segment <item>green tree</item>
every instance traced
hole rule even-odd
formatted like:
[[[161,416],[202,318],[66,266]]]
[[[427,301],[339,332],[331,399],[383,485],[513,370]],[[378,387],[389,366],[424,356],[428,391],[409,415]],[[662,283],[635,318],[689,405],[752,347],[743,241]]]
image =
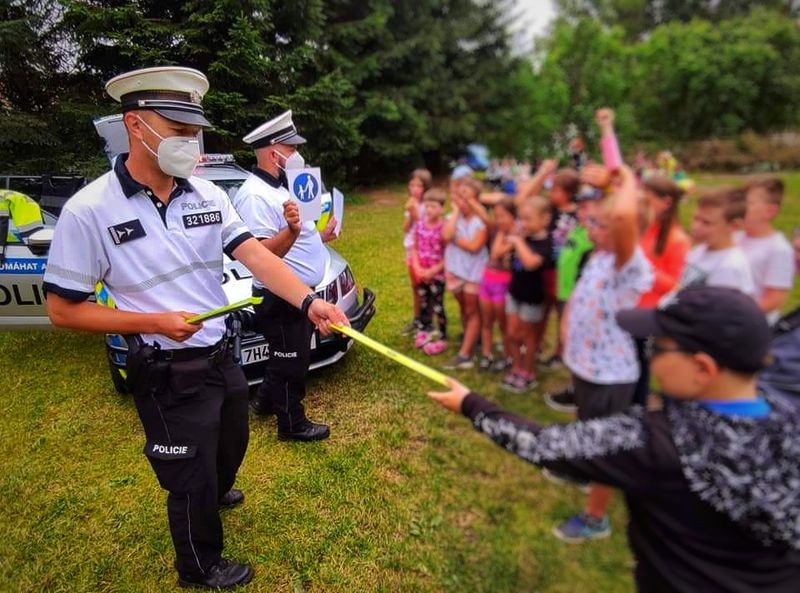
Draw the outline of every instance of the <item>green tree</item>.
[[[0,0],[0,160],[6,169],[11,163],[22,163],[22,171],[9,169],[8,173],[25,171],[33,160],[50,150],[55,150],[61,144],[55,129],[51,127],[50,122],[56,100],[63,87],[61,39],[52,24],[57,21],[57,12],[52,3],[40,0],[17,2],[9,0]]]
[[[755,9],[765,8],[787,16],[795,17],[800,15],[800,3],[796,0],[603,0],[556,0],[556,6],[561,16],[573,20],[588,17],[599,21],[607,26],[621,26],[629,39],[637,39],[661,24],[675,21],[686,22],[698,18],[716,22],[746,14]]]
[[[798,124],[797,98],[800,87],[800,33],[792,22],[773,12],[757,11],[748,16],[731,19],[715,24],[702,20],[694,20],[686,24],[671,23],[656,29],[647,41],[638,47],[636,53],[636,79],[637,113],[639,125],[657,135],[684,140],[736,134],[746,129],[764,132]]]

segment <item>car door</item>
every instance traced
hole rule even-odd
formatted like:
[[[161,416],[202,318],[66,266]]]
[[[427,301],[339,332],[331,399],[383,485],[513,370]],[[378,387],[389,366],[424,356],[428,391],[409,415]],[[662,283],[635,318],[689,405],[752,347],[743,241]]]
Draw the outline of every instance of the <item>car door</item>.
[[[46,311],[43,285],[43,277],[46,266],[49,242],[56,218],[44,211],[45,228],[24,240],[10,222],[8,242],[5,251],[5,261],[0,264],[0,330],[46,329],[51,327]]]

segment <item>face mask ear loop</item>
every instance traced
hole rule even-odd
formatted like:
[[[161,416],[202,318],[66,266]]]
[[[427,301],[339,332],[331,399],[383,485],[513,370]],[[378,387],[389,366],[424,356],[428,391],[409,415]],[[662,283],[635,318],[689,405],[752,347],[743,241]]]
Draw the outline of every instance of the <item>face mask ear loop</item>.
[[[137,114],[137,119],[163,142],[164,138],[157,132],[138,115]],[[149,146],[142,138],[140,141],[151,154],[157,158],[158,158],[158,153],[151,148]]]
[[[286,170],[285,165],[288,159],[284,154],[275,148],[273,148],[273,151],[277,154],[284,159],[284,165],[282,166],[276,162],[276,166],[283,171],[286,172]]]

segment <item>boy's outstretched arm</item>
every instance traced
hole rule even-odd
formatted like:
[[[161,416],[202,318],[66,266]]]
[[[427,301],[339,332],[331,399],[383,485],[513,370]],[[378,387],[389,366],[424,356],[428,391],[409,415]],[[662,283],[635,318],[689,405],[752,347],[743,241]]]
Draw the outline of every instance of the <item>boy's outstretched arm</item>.
[[[499,446],[533,464],[566,474],[578,479],[597,482],[631,491],[643,492],[657,490],[660,484],[657,479],[648,480],[648,474],[664,470],[658,467],[660,460],[654,457],[647,441],[651,427],[644,428],[643,411],[627,413],[590,421],[543,427],[536,423],[505,411],[453,379],[449,379],[450,389],[444,392],[429,392],[429,396],[449,410],[462,413],[471,420],[475,429],[485,434]],[[666,421],[663,430],[668,432]]]

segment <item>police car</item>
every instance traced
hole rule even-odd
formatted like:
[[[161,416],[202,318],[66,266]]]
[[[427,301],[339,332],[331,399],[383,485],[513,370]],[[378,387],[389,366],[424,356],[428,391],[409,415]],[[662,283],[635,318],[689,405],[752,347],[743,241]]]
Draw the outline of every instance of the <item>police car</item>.
[[[23,238],[11,227],[5,252],[5,261],[0,264],[0,331],[52,328],[46,313],[42,281],[56,217],[43,210],[45,228]],[[363,330],[375,314],[375,294],[365,287],[360,299],[354,276],[346,260],[332,248],[326,245],[330,256],[323,280],[316,288],[317,294],[340,307],[346,313],[354,329]],[[248,172],[236,164],[231,155],[205,155],[195,170],[195,175],[213,182],[232,195],[248,176]],[[260,334],[247,330],[242,339],[241,362],[250,385],[258,384],[263,378],[264,364],[269,355],[269,346]],[[315,332],[311,340],[311,370],[330,365],[340,360],[353,344],[352,339],[336,334],[323,338]],[[247,268],[226,256],[224,260],[223,287],[230,302],[235,302],[251,296],[252,276]],[[115,387],[121,393],[127,392],[124,369],[127,355],[127,343],[121,335],[107,335],[105,339],[111,377]],[[99,285],[96,298],[101,305],[113,306],[113,302]],[[331,197],[327,193],[323,200],[323,219],[330,213]],[[113,158],[108,137],[101,132],[106,141],[106,152]]]

